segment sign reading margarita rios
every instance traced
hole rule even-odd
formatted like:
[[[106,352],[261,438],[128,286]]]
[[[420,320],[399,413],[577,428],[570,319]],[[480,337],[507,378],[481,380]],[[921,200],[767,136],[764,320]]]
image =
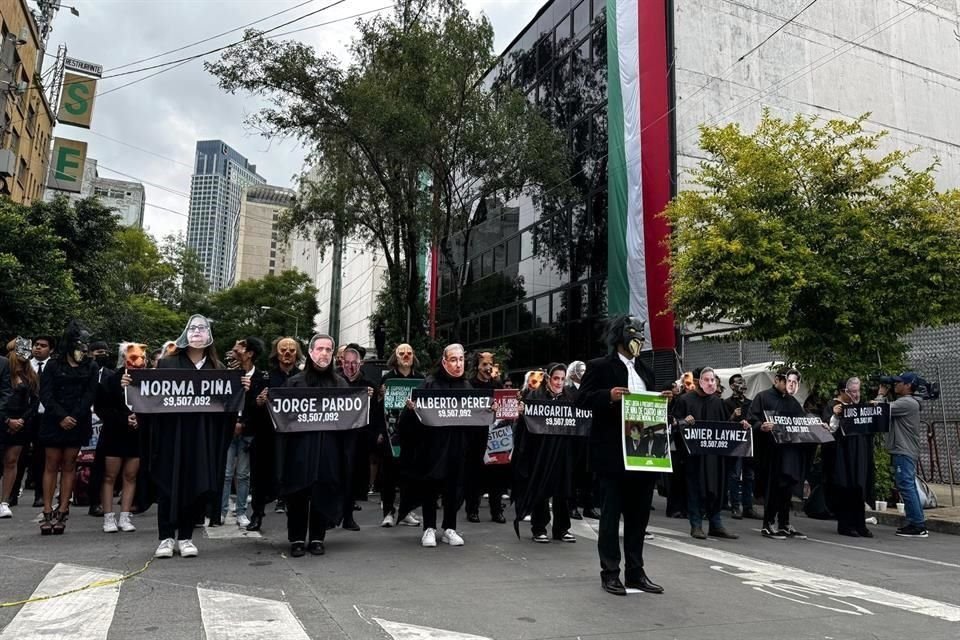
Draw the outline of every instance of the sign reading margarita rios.
[[[448,427],[452,426],[467,427],[489,427],[494,421],[493,390],[471,389],[454,390],[442,389],[415,389],[412,393],[412,399],[415,405],[415,413],[423,425],[434,427]]]
[[[367,387],[276,387],[268,390],[268,411],[276,431],[280,433],[351,430],[365,426],[369,423],[369,400]]]
[[[672,460],[670,452],[669,431],[667,424],[667,397],[654,393],[636,393],[623,396],[622,403],[622,423],[624,467],[630,471],[672,472]]]
[[[387,434],[390,442],[391,451],[394,458],[400,458],[400,443],[397,428],[399,417],[411,395],[412,390],[417,387],[424,381],[420,378],[391,378],[384,382],[384,413]]]
[[[865,435],[889,431],[890,415],[890,406],[885,403],[876,404],[844,405],[842,414],[840,416],[840,427],[844,435]]]
[[[489,427],[487,447],[484,457],[484,463],[490,465],[510,464],[514,446],[514,423],[518,417],[519,401],[517,389],[495,389],[494,394],[494,400],[498,405],[495,422]]]
[[[546,402],[525,402],[524,409],[524,421],[529,432],[538,435],[578,436],[589,436],[592,419],[592,412],[588,409],[579,409],[567,402],[562,401]]]
[[[833,442],[834,438],[830,432],[822,426],[823,422],[820,417],[810,414],[803,416],[785,416],[775,415],[771,412],[765,412],[766,420],[774,425],[772,433],[776,444],[816,444]]]
[[[692,455],[715,455],[735,457],[753,457],[753,447],[752,430],[743,428],[741,424],[733,422],[709,421],[697,421],[694,425],[685,427],[683,433],[683,438],[688,452]]]
[[[242,409],[245,391],[241,382],[242,372],[238,370],[192,369],[143,369],[130,371],[132,382],[125,387],[126,403],[135,413],[151,414],[168,413],[237,413]]]

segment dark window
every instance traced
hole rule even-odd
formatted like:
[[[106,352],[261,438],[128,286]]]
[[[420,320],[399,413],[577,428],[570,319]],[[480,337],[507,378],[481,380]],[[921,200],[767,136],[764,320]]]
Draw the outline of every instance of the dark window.
[[[494,257],[493,268],[494,272],[499,272],[505,269],[506,265],[506,249],[505,245],[501,244],[495,247],[493,251]]]
[[[504,313],[502,309],[491,313],[491,327],[492,337],[496,338],[504,334]]]
[[[579,35],[589,26],[590,20],[590,0],[584,0],[573,10],[573,32],[575,36]]]
[[[507,308],[503,311],[504,323],[504,329],[503,334],[507,335],[515,333],[519,330],[518,317],[518,306],[512,306]]]
[[[479,340],[486,340],[490,338],[491,318],[489,314],[483,314],[479,319]]]
[[[523,331],[532,329],[534,325],[535,307],[535,302],[531,300],[524,303],[521,303],[519,307],[519,330]]]
[[[512,265],[516,264],[520,261],[521,249],[521,236],[515,236],[506,242],[506,265]]]

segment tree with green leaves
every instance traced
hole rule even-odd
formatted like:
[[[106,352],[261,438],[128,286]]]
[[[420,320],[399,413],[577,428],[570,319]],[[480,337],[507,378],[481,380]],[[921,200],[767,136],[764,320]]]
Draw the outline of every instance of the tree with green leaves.
[[[678,319],[703,324],[726,321],[742,325],[743,338],[770,341],[772,348],[829,390],[835,382],[848,376],[902,368],[908,347],[904,339],[914,328],[960,322],[960,191],[937,192],[933,166],[915,170],[908,161],[911,154],[899,151],[882,154],[877,150],[886,133],[868,133],[862,127],[866,116],[852,121],[824,121],[802,115],[785,122],[766,113],[753,133],[746,133],[737,125],[702,128],[700,145],[709,158],[692,173],[694,188],[680,193],[665,211],[675,229],[671,238],[671,301]]]
[[[207,66],[227,92],[244,91],[269,98],[271,105],[254,116],[250,124],[268,136],[295,137],[311,148],[312,169],[302,178],[300,197],[286,220],[286,229],[313,234],[321,248],[333,245],[336,238],[356,237],[380,252],[385,259],[389,294],[399,302],[390,308],[397,317],[389,325],[408,327],[412,334],[425,324],[419,299],[424,280],[417,259],[428,244],[435,244],[473,226],[478,203],[495,193],[505,201],[524,190],[556,182],[567,170],[562,140],[521,94],[505,86],[494,93],[480,81],[495,62],[492,28],[485,17],[473,19],[460,0],[398,0],[391,15],[358,21],[359,37],[352,42],[347,62],[317,53],[303,42],[270,40],[249,31],[244,45],[226,51],[220,62]]]

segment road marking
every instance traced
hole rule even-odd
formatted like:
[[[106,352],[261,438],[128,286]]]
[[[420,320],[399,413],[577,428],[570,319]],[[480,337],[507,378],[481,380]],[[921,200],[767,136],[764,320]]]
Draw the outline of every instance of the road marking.
[[[25,604],[0,634],[0,640],[28,640],[46,638],[69,638],[77,640],[106,640],[120,593],[120,582],[112,585],[87,589],[48,600]],[[80,588],[99,581],[120,579],[122,574],[58,563],[44,576],[31,597],[49,596]]]
[[[816,607],[853,615],[872,615],[870,611],[849,601],[858,600],[953,622],[960,622],[960,607],[950,604],[851,581],[822,575],[788,566],[760,560],[708,546],[699,546],[671,538],[659,538],[648,540],[645,544],[710,561],[712,569],[743,580],[744,584],[769,595]],[[592,525],[579,523],[583,535],[596,539],[596,532]],[[825,598],[827,602],[813,602],[814,597]],[[731,571],[727,567],[733,567],[739,571]]]
[[[942,566],[953,568],[960,569],[960,564],[951,563],[908,555],[900,553],[886,551],[859,546],[824,540],[813,538],[808,538],[812,542],[835,546],[862,551],[880,554]]]
[[[378,624],[395,640],[492,640],[486,637],[440,629],[385,620],[374,616],[373,620]]]
[[[205,520],[204,529],[205,534],[208,539],[228,539],[251,538],[262,538],[261,533],[256,531],[246,531],[246,529],[238,527],[234,516],[228,516],[223,521],[222,526],[212,527],[209,526],[209,520]]]
[[[289,605],[285,602],[202,588],[198,586],[197,591],[206,640],[228,640],[252,638],[270,638],[270,640],[309,640],[309,636]]]

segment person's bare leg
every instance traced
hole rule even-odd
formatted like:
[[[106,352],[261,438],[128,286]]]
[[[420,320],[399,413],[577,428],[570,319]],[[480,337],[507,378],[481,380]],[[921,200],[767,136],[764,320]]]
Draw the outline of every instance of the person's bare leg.
[[[63,450],[55,447],[49,447],[44,449],[45,455],[45,463],[43,475],[43,511],[46,513],[53,511],[52,503],[57,483],[57,476],[59,472],[63,455]]]
[[[109,456],[104,458],[104,468],[102,485],[101,490],[101,504],[105,514],[113,512],[113,498],[116,480],[120,474],[123,459],[118,457]]]
[[[79,448],[68,448],[63,450],[63,457],[61,463],[61,488],[59,502],[59,509],[61,513],[66,513],[69,509],[70,499],[72,495],[75,479],[77,457],[79,452]]]
[[[135,498],[137,474],[138,474],[140,462],[139,458],[129,458],[124,461],[123,466],[123,471],[121,507],[122,512],[130,512]]]
[[[0,493],[0,502],[8,502],[13,498],[12,494],[15,481],[17,477],[17,467],[18,461],[22,448],[21,446],[13,446],[6,449],[3,459],[3,470],[2,493]]]

